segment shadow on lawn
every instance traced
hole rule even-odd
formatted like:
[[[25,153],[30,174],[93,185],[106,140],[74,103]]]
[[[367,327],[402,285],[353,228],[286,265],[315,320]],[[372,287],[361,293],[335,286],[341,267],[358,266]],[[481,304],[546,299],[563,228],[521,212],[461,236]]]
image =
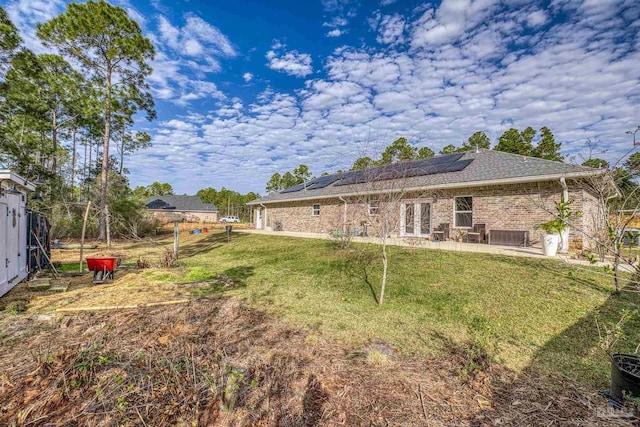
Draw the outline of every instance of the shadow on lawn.
[[[536,353],[527,369],[532,372],[551,371],[574,380],[589,379],[601,387],[608,388],[608,377],[594,376],[593,369],[598,360],[594,360],[594,356],[602,362],[608,363],[605,351],[599,348],[600,340],[597,323],[603,328],[603,325],[610,326],[618,322],[621,318],[623,309],[629,309],[638,308],[640,301],[637,294],[630,294],[623,292],[619,294],[612,293],[603,305],[593,310],[563,331],[546,342]],[[624,334],[630,342],[624,347],[628,350],[632,343],[640,339],[640,327],[637,317],[624,326]]]
[[[246,284],[248,278],[253,275],[255,271],[255,267],[251,266],[240,266],[236,267],[230,268],[221,273],[227,276],[234,281],[239,283]]]
[[[199,281],[186,283],[182,285],[191,288],[193,295],[206,298],[219,298],[228,291],[246,287],[248,278],[254,274],[255,267],[251,266],[239,266],[225,270],[220,274],[216,274],[210,279]]]
[[[229,244],[227,238],[227,234],[223,232],[224,233],[215,232],[217,233],[210,233],[186,244],[180,246],[180,258],[187,258],[202,254]],[[230,238],[230,244],[233,244],[235,240],[242,239],[248,235],[245,233],[233,233],[232,231]]]
[[[341,268],[350,276],[359,280],[362,280],[367,285],[376,304],[379,304],[378,296],[374,287],[370,279],[372,267],[376,254],[368,248],[359,250],[353,252],[349,251],[345,251],[341,263]]]
[[[495,409],[488,417],[504,422],[508,425],[536,425],[538,421],[563,423],[585,417],[585,425],[597,425],[590,421],[600,418],[606,405],[605,400],[596,394],[601,390],[608,392],[610,378],[608,373],[609,363],[605,350],[600,348],[600,341],[596,319],[601,328],[605,325],[611,326],[620,320],[623,309],[638,309],[640,305],[640,295],[634,293],[622,292],[618,294],[612,292],[606,301],[573,324],[548,340],[533,356],[529,365],[523,370],[522,374],[496,375],[490,385],[492,399],[495,403]],[[622,328],[627,341],[620,352],[631,352],[640,340],[640,320],[636,317]],[[525,412],[514,411],[514,408],[530,408]],[[480,417],[486,422],[487,412]],[[474,419],[477,423],[482,420]]]

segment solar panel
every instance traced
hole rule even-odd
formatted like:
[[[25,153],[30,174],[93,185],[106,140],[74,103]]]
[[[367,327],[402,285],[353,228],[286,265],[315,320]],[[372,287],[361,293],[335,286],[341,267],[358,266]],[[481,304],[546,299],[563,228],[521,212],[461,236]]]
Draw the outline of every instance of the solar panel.
[[[431,158],[397,163],[385,166],[341,173],[319,177],[306,183],[296,185],[279,192],[282,193],[289,193],[301,191],[305,189],[310,190],[321,189],[335,183],[336,186],[350,185],[362,183],[370,181],[377,181],[428,175],[460,171],[466,168],[474,159],[460,160],[464,155],[464,153],[455,153],[457,154],[444,155]]]
[[[316,179],[308,183],[307,184],[307,190],[324,188],[338,180],[341,179],[342,174],[332,174],[334,175],[323,176]]]
[[[301,190],[304,188],[304,184],[299,184],[281,191],[279,192],[281,193],[285,193],[296,192]]]
[[[343,178],[336,186],[357,184],[369,181],[377,181],[418,176],[429,175],[460,171],[467,167],[472,161],[472,159],[464,160],[459,160],[465,153],[440,156],[428,159],[399,163],[377,168],[374,168],[362,171],[356,171],[350,175]]]

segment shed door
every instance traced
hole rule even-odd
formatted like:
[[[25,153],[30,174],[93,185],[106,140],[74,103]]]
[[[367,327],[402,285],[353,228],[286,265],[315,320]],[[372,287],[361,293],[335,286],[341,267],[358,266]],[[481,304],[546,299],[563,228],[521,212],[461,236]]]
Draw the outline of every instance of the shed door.
[[[8,281],[7,260],[7,241],[6,243],[7,235],[7,217],[8,207],[6,203],[0,203],[0,295],[1,295],[8,290],[7,281]]]
[[[27,273],[28,254],[27,239],[27,219],[25,203],[20,195],[19,200],[18,235],[19,265],[18,267],[21,278],[27,278]]]
[[[20,235],[19,230],[19,224],[20,220],[19,216],[19,197],[13,196],[13,195],[8,198],[8,210],[6,218],[7,253],[6,256],[8,260],[8,280],[11,281],[18,276],[19,268],[19,239]]]

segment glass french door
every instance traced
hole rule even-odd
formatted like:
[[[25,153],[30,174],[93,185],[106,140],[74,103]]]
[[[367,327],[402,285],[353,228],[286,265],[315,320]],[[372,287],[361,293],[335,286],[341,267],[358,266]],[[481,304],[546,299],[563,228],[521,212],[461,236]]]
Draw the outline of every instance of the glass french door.
[[[401,236],[426,237],[431,233],[431,204],[423,202],[410,202],[401,204]]]
[[[419,223],[420,225],[420,234],[424,236],[431,234],[431,203],[419,203],[420,209]]]
[[[404,222],[403,220],[404,228],[404,233],[407,235],[413,235],[415,232],[415,208],[414,204],[404,204]]]

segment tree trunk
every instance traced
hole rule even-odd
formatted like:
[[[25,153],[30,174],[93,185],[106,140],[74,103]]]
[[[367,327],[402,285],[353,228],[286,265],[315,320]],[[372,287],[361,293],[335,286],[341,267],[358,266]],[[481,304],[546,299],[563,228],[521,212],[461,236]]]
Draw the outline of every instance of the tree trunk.
[[[124,155],[124,146],[125,142],[124,141],[124,136],[123,139],[121,147],[121,154],[119,170],[119,174],[122,175],[123,171]]]
[[[382,305],[384,300],[384,296],[387,278],[388,264],[388,260],[386,248],[386,242],[383,242],[382,247],[382,255],[383,267],[382,280],[380,294],[378,304]]]
[[[88,178],[92,169],[92,163],[93,149],[92,142],[88,142],[89,151],[88,166],[86,170],[86,178]]]
[[[71,174],[70,186],[73,188],[75,184],[75,179],[76,157],[76,130],[75,125],[72,129],[72,145]]]
[[[80,267],[79,272],[82,273],[83,271],[83,256],[84,242],[86,229],[86,225],[89,213],[90,206],[92,201],[88,201],[83,220],[81,239],[80,248],[80,261],[79,263]]]
[[[123,172],[125,151],[125,141],[126,143],[125,134],[126,127],[123,121],[121,128],[121,134],[120,155],[120,160],[119,173],[121,176]]]
[[[619,274],[620,252],[620,247],[619,249],[618,244],[616,241],[616,245],[614,251],[614,267],[613,265],[614,274],[615,292],[618,293],[620,292]]]
[[[108,206],[109,205],[105,206],[106,216],[106,243],[108,248],[112,247],[111,246],[111,237],[110,224],[110,220]]]
[[[52,123],[52,158],[51,171],[54,176],[57,172],[57,161],[56,157],[57,149],[57,114],[54,108],[53,112]]]
[[[111,70],[107,71],[106,82],[105,111],[104,120],[103,151],[101,185],[100,210],[99,233],[98,239],[102,241],[106,240],[106,230],[107,212],[106,208],[107,204],[108,180],[109,151],[110,133],[110,102],[111,80]]]

